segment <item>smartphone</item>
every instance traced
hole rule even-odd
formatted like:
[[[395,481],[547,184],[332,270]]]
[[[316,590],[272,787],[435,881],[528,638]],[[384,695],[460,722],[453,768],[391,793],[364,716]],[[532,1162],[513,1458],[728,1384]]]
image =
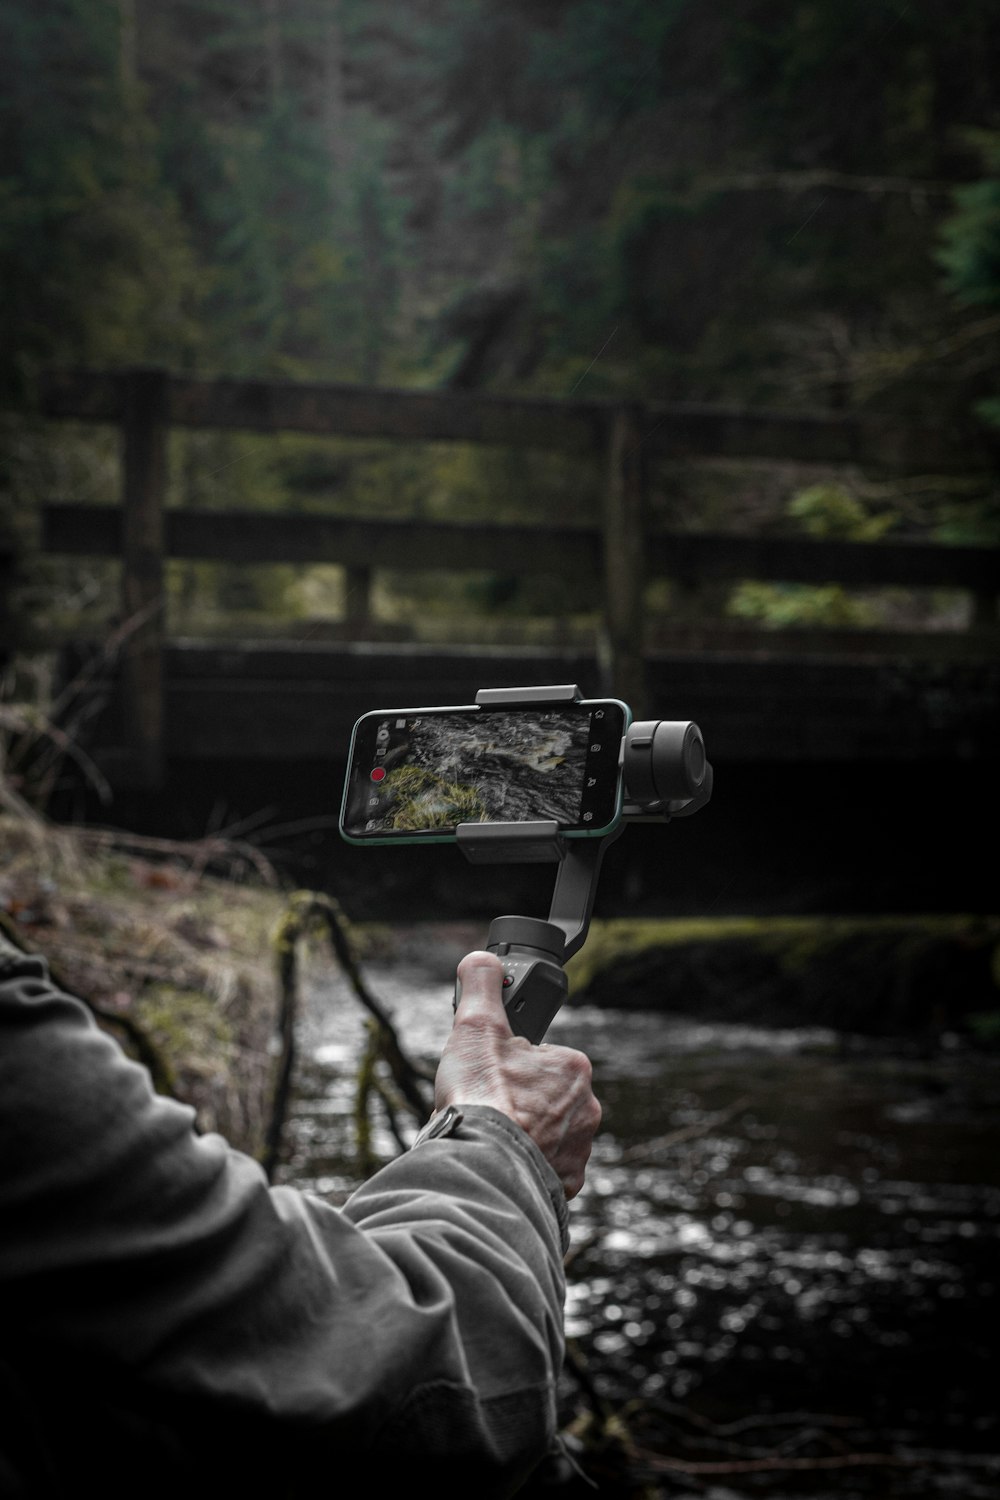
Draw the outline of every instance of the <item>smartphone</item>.
[[[460,823],[555,821],[564,836],[606,835],[620,821],[623,802],[621,744],[632,715],[624,703],[611,699],[576,701],[554,705],[432,707],[374,711],[358,719],[353,732],[340,821],[341,834],[352,844],[453,841]]]

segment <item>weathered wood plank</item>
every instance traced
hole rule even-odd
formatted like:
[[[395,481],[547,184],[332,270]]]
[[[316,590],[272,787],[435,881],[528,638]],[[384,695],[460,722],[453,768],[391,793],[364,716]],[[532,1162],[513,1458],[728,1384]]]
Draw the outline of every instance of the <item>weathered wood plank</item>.
[[[168,421],[174,425],[274,432],[283,430],[374,439],[477,442],[569,452],[590,459],[601,448],[616,405],[611,402],[499,396],[467,392],[394,390],[331,384],[195,379],[171,375],[168,379]],[[636,403],[644,452],[674,458],[744,457],[884,467],[899,471],[964,472],[995,468],[997,451],[985,434],[948,432],[868,415],[649,402]],[[40,404],[43,415],[116,422],[124,411],[125,373],[84,370],[50,371],[43,383]]]
[[[125,408],[125,372],[74,368],[48,370],[41,378],[39,396],[39,408],[42,414],[53,418],[103,422],[121,422]]]
[[[594,687],[595,652],[582,646],[453,645],[437,646],[409,639],[386,644],[348,640],[201,639],[186,636],[166,647],[171,673],[178,678],[205,676],[283,676],[319,682],[382,682],[390,674],[402,681],[448,682],[478,672],[477,687],[500,687],[495,673],[514,673],[509,681],[568,682],[587,676],[581,687]],[[798,661],[802,673],[814,662],[820,670],[838,669],[848,678],[856,660],[872,660],[891,670],[979,670],[983,663],[1000,669],[1000,638],[995,631],[972,635],[935,631],[918,635],[901,631],[872,631],[856,636],[855,631],[832,631],[780,630],[761,632],[725,628],[700,631],[693,643],[684,631],[645,653],[658,675],[666,671],[687,681],[722,681],[748,660],[761,670],[780,670],[787,661]]]
[[[762,579],[809,584],[839,582],[850,586],[951,587],[1000,591],[1000,549],[937,545],[920,542],[854,542],[801,537],[757,536],[711,533],[654,533],[648,538],[651,566],[656,572],[689,580],[733,578]]]
[[[566,451],[589,457],[600,438],[602,411],[599,405],[540,398],[509,398],[457,392],[395,390],[343,385],[223,379],[200,380],[169,376],[169,415],[172,425],[271,432],[292,431],[363,438],[420,441],[454,440]],[[123,408],[123,376],[115,373],[81,370],[52,371],[43,382],[41,405],[44,415],[103,421],[119,421]]]
[[[209,383],[174,378],[171,410],[176,424],[271,431],[295,431],[362,438],[419,441],[461,441],[565,451],[587,455],[599,438],[599,413],[581,404],[575,407],[557,400],[507,398],[455,392],[385,390],[334,385],[304,385],[222,380]]]
[[[678,691],[653,697],[666,716],[692,718],[702,725],[712,758],[718,763],[786,764],[790,763],[901,762],[924,759],[936,763],[984,758],[985,747],[997,750],[997,734],[956,708],[948,725],[937,722],[942,684],[935,685],[935,700],[882,694],[882,712],[876,716],[877,699],[866,693],[854,705],[855,713],[835,712],[827,694],[807,692],[792,676],[781,695],[761,695],[754,701],[720,700],[709,694],[696,698]],[[168,685],[167,754],[182,758],[216,760],[330,760],[332,765],[344,759],[353,721],[369,708],[397,706],[383,701],[383,695],[342,697],[280,682],[248,684],[205,683],[201,692]],[[461,693],[441,695],[448,702],[469,697]],[[403,695],[403,707],[412,695]]]
[[[368,519],[295,513],[184,510],[165,513],[165,546],[169,556],[238,562],[334,562],[349,567],[378,566],[399,569],[496,570],[514,566],[525,573],[580,572],[596,582],[601,564],[601,535],[597,526],[536,526]],[[688,582],[746,578],[805,583],[841,582],[850,586],[951,587],[1000,593],[1000,549],[904,542],[850,542],[819,539],[660,531],[645,536],[646,566],[649,576],[675,577]],[[119,555],[123,525],[118,507],[53,502],[42,507],[42,546],[45,551],[75,555]]]
[[[176,683],[223,680],[315,683],[320,691],[345,692],[373,707],[473,701],[479,688],[577,681],[590,696],[595,696],[595,662],[592,654],[504,647],[453,647],[436,651],[428,646],[403,643],[376,647],[351,643],[308,643],[281,647],[272,642],[213,644],[198,642],[175,643],[168,650],[169,674]],[[373,704],[372,695],[377,693],[381,701]]]
[[[719,764],[886,764],[921,760],[954,764],[994,758],[1000,749],[1000,661],[970,663],[885,659],[775,659],[735,651],[708,658],[678,653],[651,653],[646,660],[652,717],[695,719],[703,728],[712,758]],[[587,695],[594,694],[599,664],[584,653],[455,649],[440,657],[418,647],[400,655],[397,649],[327,647],[309,652],[246,647],[240,651],[174,646],[166,652],[167,756],[193,760],[343,761],[354,719],[371,709],[471,702],[478,687],[576,681]],[[121,699],[113,696],[103,742],[113,745]]]
[[[939,430],[863,413],[796,411],[705,404],[648,402],[641,405],[643,446],[648,453],[672,459],[719,457],[850,465],[899,472],[963,472],[996,469],[998,455],[996,441],[977,427],[963,433]]]
[[[490,570],[516,566],[519,571],[538,573],[584,570],[596,580],[601,552],[597,527],[525,526],[367,519],[296,513],[175,510],[166,515],[166,550],[169,556],[244,563],[335,563],[348,567],[375,566],[407,570]],[[122,528],[117,507],[54,503],[42,508],[42,549],[74,555],[118,555]]]

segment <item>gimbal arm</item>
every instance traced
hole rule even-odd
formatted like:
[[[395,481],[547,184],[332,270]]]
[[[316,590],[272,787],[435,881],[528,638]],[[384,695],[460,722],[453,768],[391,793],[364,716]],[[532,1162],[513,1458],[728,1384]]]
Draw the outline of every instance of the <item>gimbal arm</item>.
[[[504,968],[504,1002],[513,1031],[539,1044],[569,989],[563,964],[582,947],[588,932],[604,850],[623,832],[625,821],[663,821],[695,811],[710,799],[713,771],[707,761],[700,731],[695,724],[653,721],[631,725],[622,743],[622,761],[627,797],[621,824],[601,838],[562,838],[556,822],[464,824],[457,829],[458,844],[471,863],[559,862],[548,920],[516,916],[501,916],[492,921],[485,946],[501,958]],[[485,690],[476,695],[478,705],[546,706],[582,697],[575,684],[548,688]]]

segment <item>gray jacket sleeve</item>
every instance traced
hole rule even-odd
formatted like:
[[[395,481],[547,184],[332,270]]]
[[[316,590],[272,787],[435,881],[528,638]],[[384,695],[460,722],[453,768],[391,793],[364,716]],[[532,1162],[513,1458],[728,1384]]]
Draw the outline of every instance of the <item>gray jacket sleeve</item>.
[[[153,1093],[146,1070],[128,1060],[80,1002],[53,987],[40,960],[19,955],[0,944],[0,1295],[14,1347],[43,1348],[124,1372],[136,1390],[181,1394],[187,1400],[258,1416],[271,1429],[319,1433],[333,1455],[364,1455],[452,1464],[481,1479],[483,1494],[507,1494],[552,1443],[556,1384],[562,1354],[563,1254],[566,1242],[566,1207],[559,1182],[529,1138],[508,1118],[488,1108],[469,1107],[455,1136],[423,1143],[378,1173],[339,1212],[315,1196],[268,1185],[259,1166],[214,1135],[197,1136],[190,1109]]]

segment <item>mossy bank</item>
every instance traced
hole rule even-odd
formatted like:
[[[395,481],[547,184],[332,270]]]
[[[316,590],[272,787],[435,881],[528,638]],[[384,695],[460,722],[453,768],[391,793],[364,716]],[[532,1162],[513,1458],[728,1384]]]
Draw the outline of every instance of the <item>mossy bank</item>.
[[[594,923],[584,949],[569,963],[572,1001],[606,1007],[655,1009],[716,1020],[782,1026],[820,1026],[871,1035],[922,1034],[958,1031],[987,1042],[1000,1040],[1000,918],[993,916],[929,916],[761,918],[674,921],[626,920]]]

